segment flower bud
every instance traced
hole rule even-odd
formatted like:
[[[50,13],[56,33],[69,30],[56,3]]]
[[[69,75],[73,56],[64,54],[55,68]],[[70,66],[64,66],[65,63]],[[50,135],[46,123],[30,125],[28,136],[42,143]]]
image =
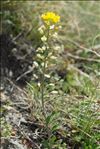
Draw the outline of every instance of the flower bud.
[[[41,39],[43,42],[47,41],[47,40],[46,36],[42,36],[44,37],[41,37]]]

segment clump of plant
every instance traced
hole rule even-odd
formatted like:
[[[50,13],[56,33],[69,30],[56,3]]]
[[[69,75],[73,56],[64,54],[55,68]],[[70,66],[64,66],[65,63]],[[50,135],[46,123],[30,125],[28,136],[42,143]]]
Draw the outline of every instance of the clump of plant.
[[[3,118],[0,118],[1,128],[1,138],[3,138],[7,139],[11,137],[12,132],[12,128],[10,124],[6,122],[7,121]]]
[[[78,104],[77,105],[76,107],[74,106],[70,113],[72,114],[72,120],[74,123],[74,127],[76,127],[76,131],[73,134],[73,138],[77,143],[81,144],[82,148],[87,149],[93,149],[91,148],[97,149],[99,146],[99,138],[100,136],[98,131],[99,127],[99,116],[98,112],[99,108],[95,102],[91,100],[87,99],[86,101],[82,101]]]
[[[42,113],[45,125],[45,130],[47,134],[47,139],[45,139],[43,140],[43,144],[44,148],[48,148],[49,149],[57,147],[59,143],[59,148],[61,148],[63,146],[64,149],[65,144],[61,144],[61,139],[60,142],[59,142],[54,134],[54,133],[60,126],[60,125],[57,120],[59,116],[59,113],[51,109],[49,109],[45,103],[46,101],[48,89],[46,88],[49,88],[50,92],[57,92],[51,90],[54,85],[53,83],[50,83],[50,81],[53,75],[52,76],[52,71],[49,70],[54,66],[54,65],[57,59],[58,52],[56,48],[54,50],[51,43],[55,42],[58,35],[57,31],[58,31],[60,27],[59,24],[60,20],[60,16],[56,14],[53,12],[48,12],[41,15],[41,23],[42,23],[38,30],[41,35],[41,38],[42,46],[37,49],[36,52],[36,61],[34,61],[34,64],[37,69],[37,74],[35,77],[38,82],[38,83],[32,85],[33,90],[35,91],[34,96],[37,100],[37,95],[40,100]],[[49,100],[51,100],[50,98]]]

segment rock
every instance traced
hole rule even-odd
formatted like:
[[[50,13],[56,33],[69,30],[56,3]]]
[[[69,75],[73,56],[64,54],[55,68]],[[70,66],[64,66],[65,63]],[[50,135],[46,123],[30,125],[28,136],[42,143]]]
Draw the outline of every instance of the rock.
[[[32,76],[33,71],[29,71],[29,68],[32,67],[33,63],[33,58],[35,55],[35,50],[30,43],[24,43],[26,42],[22,39],[19,41],[15,42],[11,36],[7,34],[1,34],[0,37],[1,42],[0,43],[1,50],[0,55],[0,66],[2,71],[1,72],[1,76],[6,76],[16,81],[18,77],[19,77],[21,78],[16,82],[20,84],[25,84],[25,82],[30,80]],[[21,74],[25,74],[26,75],[23,75]],[[22,77],[20,77],[21,76],[22,75]],[[27,72],[29,73],[26,73]]]

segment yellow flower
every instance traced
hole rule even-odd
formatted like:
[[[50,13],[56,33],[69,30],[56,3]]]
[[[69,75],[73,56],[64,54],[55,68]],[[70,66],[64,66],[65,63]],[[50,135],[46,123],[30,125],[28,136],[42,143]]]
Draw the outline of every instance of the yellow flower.
[[[53,12],[48,12],[43,14],[42,13],[41,17],[44,22],[48,25],[50,25],[58,23],[60,20],[60,16],[56,14]]]

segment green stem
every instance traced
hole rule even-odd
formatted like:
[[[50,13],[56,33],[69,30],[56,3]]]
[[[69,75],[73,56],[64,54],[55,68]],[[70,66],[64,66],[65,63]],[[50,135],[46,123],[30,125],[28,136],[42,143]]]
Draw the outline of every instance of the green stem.
[[[51,134],[52,133],[50,133],[48,125],[46,122],[47,117],[45,108],[44,95],[45,83],[45,79],[46,65],[46,59],[48,55],[49,54],[47,54],[44,59],[44,63],[42,71],[42,75],[41,86],[41,96],[42,106],[42,110],[45,121],[46,129],[49,139]],[[49,27],[48,29],[47,32],[48,30],[47,34],[47,38],[46,51],[47,53],[48,48],[49,34]]]
[[[45,79],[44,81],[45,68],[45,63],[44,61],[43,71],[41,83],[41,95],[42,107],[43,114],[45,119],[46,119],[45,107],[44,102],[44,86],[45,88],[44,83]]]
[[[46,114],[44,100],[44,96],[45,82],[45,78],[46,64],[46,57],[45,55],[44,61],[43,70],[41,71],[43,71],[41,83],[41,97],[42,105],[42,109],[45,120],[46,120]],[[48,30],[47,39],[46,51],[49,49],[47,49],[49,37],[49,28]]]

